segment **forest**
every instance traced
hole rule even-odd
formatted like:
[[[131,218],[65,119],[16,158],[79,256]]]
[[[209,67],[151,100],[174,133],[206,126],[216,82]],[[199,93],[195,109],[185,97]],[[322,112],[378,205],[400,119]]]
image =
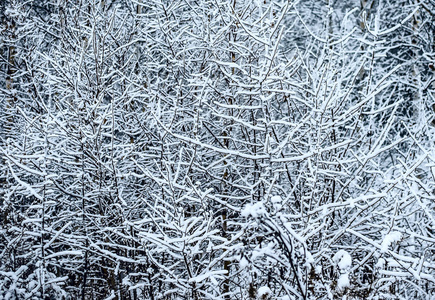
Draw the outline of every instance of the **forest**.
[[[435,299],[435,0],[0,0],[0,300],[30,299],[133,300],[232,300]]]

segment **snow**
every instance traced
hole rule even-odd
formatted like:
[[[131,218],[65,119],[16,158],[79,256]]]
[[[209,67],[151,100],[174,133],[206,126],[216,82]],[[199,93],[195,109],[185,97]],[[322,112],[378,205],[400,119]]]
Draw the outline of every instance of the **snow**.
[[[314,263],[315,261],[312,255],[309,251],[306,251],[306,261],[307,265]]]
[[[433,246],[435,153],[434,89],[431,80],[434,60],[431,10],[435,11],[433,0],[415,6],[404,0],[390,1],[363,9],[354,1],[240,1],[233,0],[201,1],[127,1],[130,5],[84,5],[74,9],[60,1],[52,1],[48,10],[33,8],[30,1],[2,1],[7,30],[0,31],[3,64],[13,68],[0,71],[7,80],[0,108],[0,199],[6,222],[0,222],[0,299],[62,299],[77,299],[86,283],[86,298],[124,298],[133,292],[142,300],[147,293],[170,299],[195,298],[214,299],[225,298],[238,300],[250,294],[267,299],[344,299],[371,288],[374,297],[384,297],[393,281],[397,297],[430,298],[435,266],[431,250]],[[89,270],[88,283],[75,275],[83,266]],[[74,39],[58,32],[73,32],[81,37]],[[409,32],[419,37],[409,44]],[[146,2],[173,3],[155,6]],[[366,275],[380,280],[362,280]]]
[[[239,261],[239,265],[241,269],[242,269],[246,268],[249,264],[248,260],[244,257]]]
[[[272,242],[270,242],[267,246],[263,247],[257,246],[252,252],[251,261],[253,261],[265,255],[272,256],[276,253],[275,252],[274,250],[275,244]]]
[[[226,270],[218,270],[216,271],[209,271],[189,279],[189,282],[197,282],[197,283],[201,282],[210,277],[214,275],[223,275],[228,273],[228,271]]]
[[[282,200],[281,196],[275,195],[276,196],[272,196],[271,199],[270,199],[275,210],[278,211],[282,208],[282,204],[283,200]]]
[[[337,286],[338,290],[341,290],[345,288],[350,286],[350,283],[348,273],[343,273],[345,274],[341,274],[337,282]]]
[[[263,286],[258,289],[257,294],[259,299],[263,299],[263,297],[271,296],[272,294],[272,292],[269,287],[265,286]]]
[[[271,197],[271,202],[275,204],[276,203],[278,203],[282,202],[282,198],[279,196],[275,196],[277,195]]]
[[[379,258],[379,259],[375,266],[377,268],[382,269],[384,268],[386,263],[385,259],[381,258]]]
[[[340,250],[334,255],[333,260],[338,266],[340,269],[340,270],[344,271],[350,269],[350,268],[352,264],[352,259],[348,252],[347,252],[344,250]]]
[[[333,261],[337,264],[340,269],[340,276],[337,281],[337,288],[338,290],[342,290],[345,288],[350,286],[349,275],[349,271],[352,265],[352,259],[350,255],[347,251],[343,250],[339,250],[333,257]]]
[[[258,202],[254,204],[247,204],[245,208],[242,210],[241,215],[245,217],[251,216],[255,218],[259,217],[265,214],[266,212],[263,202]]]
[[[402,234],[399,232],[390,232],[390,233],[386,235],[381,245],[381,252],[384,253],[388,251],[390,245],[401,240],[402,238]]]

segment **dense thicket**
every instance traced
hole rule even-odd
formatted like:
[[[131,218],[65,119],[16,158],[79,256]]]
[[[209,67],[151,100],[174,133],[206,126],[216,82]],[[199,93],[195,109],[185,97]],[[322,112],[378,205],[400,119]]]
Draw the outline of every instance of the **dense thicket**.
[[[434,140],[435,2],[431,0],[294,1],[286,0],[121,0],[74,0],[70,1],[10,0],[1,2],[0,97],[0,299],[341,299],[430,299],[435,296],[435,149]]]

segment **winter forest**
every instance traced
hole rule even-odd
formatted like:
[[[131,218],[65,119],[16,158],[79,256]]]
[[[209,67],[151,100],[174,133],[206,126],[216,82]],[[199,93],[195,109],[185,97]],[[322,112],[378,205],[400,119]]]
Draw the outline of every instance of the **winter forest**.
[[[0,5],[0,299],[130,299],[296,300],[301,299],[435,299],[435,0],[1,0]]]

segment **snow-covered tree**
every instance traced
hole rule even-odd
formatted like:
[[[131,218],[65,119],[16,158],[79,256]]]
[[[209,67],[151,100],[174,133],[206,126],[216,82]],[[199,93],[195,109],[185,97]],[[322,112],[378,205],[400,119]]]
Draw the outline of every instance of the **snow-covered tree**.
[[[434,143],[434,3],[430,1],[404,1],[176,0],[78,0],[68,1],[12,0],[2,2],[1,46],[0,185],[0,299],[64,298],[69,299],[352,299],[429,299],[435,295],[434,203],[435,157]]]

